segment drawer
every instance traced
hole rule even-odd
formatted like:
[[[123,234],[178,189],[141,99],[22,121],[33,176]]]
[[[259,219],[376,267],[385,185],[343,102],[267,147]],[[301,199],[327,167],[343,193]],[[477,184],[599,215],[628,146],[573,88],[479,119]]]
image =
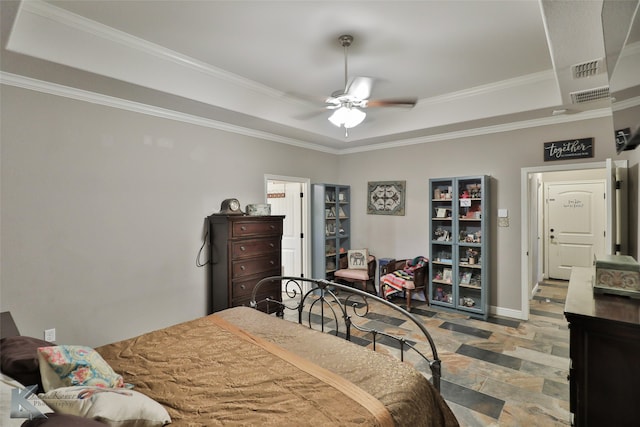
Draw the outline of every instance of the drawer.
[[[234,281],[232,284],[232,299],[243,297],[250,297],[253,290],[255,286],[263,277],[276,276],[280,276],[280,269],[268,273],[258,278],[254,278],[246,280]],[[275,288],[276,292],[281,286],[281,281],[276,281],[278,282],[263,284],[261,287],[261,292],[272,292]]]
[[[264,277],[264,273],[276,269],[280,272],[281,267],[280,262],[280,252],[275,252],[272,254],[265,256],[234,261],[232,265],[232,279],[235,279],[260,274]]]
[[[282,233],[282,221],[277,219],[270,221],[250,221],[234,222],[232,225],[232,238],[244,237],[248,237],[271,236],[275,235],[280,236]]]
[[[258,239],[231,243],[231,258],[236,259],[256,256],[257,255],[261,255],[273,252],[280,252],[281,248],[281,241],[279,237],[272,237],[274,238]]]
[[[260,292],[256,297],[256,301],[260,301],[266,299],[267,297],[281,301],[282,296],[280,290],[273,289],[272,292]],[[232,307],[241,306],[250,306],[251,295],[246,295],[248,296],[232,299]],[[277,311],[281,307],[277,304],[269,304],[269,312]],[[263,312],[266,308],[266,303],[258,305]]]

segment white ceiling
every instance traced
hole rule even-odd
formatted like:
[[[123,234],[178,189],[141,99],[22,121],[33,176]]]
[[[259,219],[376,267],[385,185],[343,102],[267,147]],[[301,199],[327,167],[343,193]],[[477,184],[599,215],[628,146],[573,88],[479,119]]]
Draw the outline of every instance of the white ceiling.
[[[604,57],[601,19],[602,1],[525,0],[515,1],[464,0],[454,1],[118,1],[85,0],[79,1],[28,1],[21,4],[5,48],[9,51],[101,76],[168,95],[156,105],[254,130],[260,135],[336,150],[355,149],[418,139],[433,135],[534,120],[551,120],[553,110],[567,108],[569,113],[602,108],[602,102],[571,106],[569,92],[608,86],[607,71],[580,81],[571,77],[571,65]],[[326,120],[330,113],[322,109],[324,98],[344,85],[343,50],[337,39],[342,34],[351,34],[356,39],[349,51],[349,75],[376,77],[372,98],[418,97],[418,104],[413,109],[391,108],[368,108],[365,123],[351,130],[348,137]],[[617,0],[634,11],[638,1]],[[72,77],[61,83],[74,85]]]

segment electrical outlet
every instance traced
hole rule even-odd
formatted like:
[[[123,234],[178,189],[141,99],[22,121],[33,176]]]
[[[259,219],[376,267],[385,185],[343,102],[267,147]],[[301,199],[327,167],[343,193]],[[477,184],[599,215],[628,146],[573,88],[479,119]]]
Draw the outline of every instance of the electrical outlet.
[[[48,329],[44,331],[44,340],[50,342],[54,342],[56,339],[56,332],[55,328],[51,328],[53,329]]]

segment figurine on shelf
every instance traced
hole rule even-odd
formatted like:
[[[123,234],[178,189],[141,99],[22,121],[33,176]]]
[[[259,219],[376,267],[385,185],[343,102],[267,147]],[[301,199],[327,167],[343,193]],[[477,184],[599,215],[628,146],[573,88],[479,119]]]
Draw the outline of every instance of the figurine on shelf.
[[[467,248],[466,253],[468,259],[468,263],[471,265],[472,265],[476,264],[476,260],[478,255],[478,251],[472,248]]]
[[[441,227],[438,227],[434,232],[437,241],[449,241],[449,232]]]
[[[442,289],[440,287],[436,289],[436,293],[435,300],[440,301],[444,301],[444,293]]]
[[[461,299],[463,300],[462,305],[467,307],[471,307],[475,306],[475,301],[471,298],[465,297]]]

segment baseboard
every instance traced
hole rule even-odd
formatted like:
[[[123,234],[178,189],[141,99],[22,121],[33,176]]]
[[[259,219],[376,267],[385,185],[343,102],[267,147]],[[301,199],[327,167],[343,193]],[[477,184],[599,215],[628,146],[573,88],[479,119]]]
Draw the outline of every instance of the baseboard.
[[[522,310],[517,310],[500,307],[490,306],[490,313],[496,315],[512,318],[520,320],[527,320],[527,316],[524,316]]]
[[[530,299],[533,299],[536,295],[539,289],[539,282],[537,282],[534,287],[533,287],[531,292]]]

